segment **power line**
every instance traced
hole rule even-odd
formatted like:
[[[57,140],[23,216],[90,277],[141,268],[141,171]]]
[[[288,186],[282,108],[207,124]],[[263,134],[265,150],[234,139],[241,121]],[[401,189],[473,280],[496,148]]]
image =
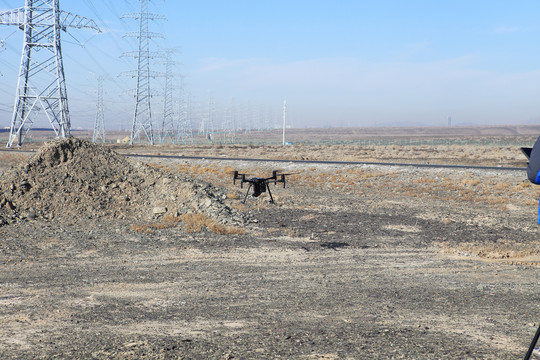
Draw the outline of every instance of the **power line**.
[[[106,21],[101,17],[100,13],[94,4],[92,0],[85,0],[85,4],[86,2],[91,11],[95,14],[99,21],[102,28],[106,29],[110,28],[107,25]],[[121,46],[111,32],[106,32],[106,33],[110,38],[118,49],[119,49],[122,54],[123,50]],[[122,20],[119,15],[115,14],[117,18],[121,20],[121,24],[127,29],[126,25],[125,24]]]
[[[4,4],[9,8],[13,8],[16,6],[13,6],[6,1],[7,0],[2,0],[3,5]]]

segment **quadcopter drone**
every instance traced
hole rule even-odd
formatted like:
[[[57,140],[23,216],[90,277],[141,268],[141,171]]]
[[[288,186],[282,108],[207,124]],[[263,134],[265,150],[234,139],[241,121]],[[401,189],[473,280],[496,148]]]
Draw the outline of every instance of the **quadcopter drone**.
[[[246,177],[247,174],[242,174],[237,171],[234,171],[233,183],[236,184],[236,180],[240,180],[240,187],[243,188],[243,183],[247,182],[249,185],[246,194],[242,203],[245,203],[250,190],[253,185],[253,191],[252,196],[257,197],[268,190],[270,198],[270,203],[275,203],[270,190],[269,184],[274,183],[274,185],[278,183],[283,183],[283,189],[286,185],[286,176],[291,174],[279,173],[279,171],[277,170],[272,171],[272,176],[265,178],[261,178],[257,177],[249,178]]]

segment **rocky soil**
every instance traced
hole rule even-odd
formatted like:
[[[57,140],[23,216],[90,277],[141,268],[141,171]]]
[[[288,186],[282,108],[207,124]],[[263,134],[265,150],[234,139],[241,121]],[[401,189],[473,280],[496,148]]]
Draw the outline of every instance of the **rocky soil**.
[[[51,220],[59,217],[63,219],[109,219],[113,218],[126,219],[145,219],[169,215],[179,216],[188,212],[201,213],[216,218],[220,223],[244,223],[243,214],[230,208],[225,204],[226,196],[221,189],[187,176],[174,176],[137,162],[133,162],[111,150],[84,140],[69,138],[46,143],[32,158],[4,174],[0,182],[0,225],[27,218],[32,219],[41,218]]]
[[[519,171],[424,169],[409,167],[308,165],[228,161],[153,159],[147,163],[126,159],[109,149],[74,140],[49,143],[33,157],[6,163],[0,184],[4,225],[0,229],[0,359],[54,358],[80,359],[522,359],[539,323],[538,269],[540,265],[540,245],[537,222],[538,192]],[[286,188],[271,188],[277,204],[269,204],[267,194],[240,204],[245,190],[231,184],[233,169],[258,175],[277,169],[293,173]],[[223,231],[210,226],[198,226],[188,214],[200,214],[244,231]]]

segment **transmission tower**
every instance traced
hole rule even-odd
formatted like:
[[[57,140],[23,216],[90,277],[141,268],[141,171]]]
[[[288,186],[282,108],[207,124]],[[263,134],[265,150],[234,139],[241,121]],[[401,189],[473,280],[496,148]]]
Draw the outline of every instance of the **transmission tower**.
[[[104,77],[102,76],[97,77],[98,82],[97,105],[97,109],[94,127],[93,136],[93,142],[95,143],[99,141],[105,143],[106,139],[105,138],[104,115],[103,96],[103,85]]]
[[[208,94],[207,113],[206,112],[205,122],[206,126],[205,131],[205,136],[208,142],[213,142],[214,140],[215,125],[214,122],[216,106],[213,93],[211,90]]]
[[[16,139],[18,147],[22,145],[24,139],[31,129],[37,114],[43,109],[57,137],[69,137],[71,127],[61,47],[60,32],[70,28],[88,28],[101,31],[93,20],[60,10],[59,0],[26,0],[24,7],[6,11],[0,13],[0,25],[15,25],[24,31],[23,46],[12,120],[7,147],[11,147]]]
[[[224,134],[224,143],[234,143],[236,131],[236,116],[235,99],[231,97],[230,105],[226,108],[225,113],[223,128]]]
[[[136,138],[140,138],[141,130],[145,134],[150,144],[154,145],[154,136],[152,127],[151,104],[151,95],[150,79],[159,75],[150,71],[150,59],[156,56],[150,52],[149,40],[152,38],[164,38],[161,34],[149,32],[149,20],[166,20],[165,16],[158,14],[150,14],[148,10],[148,4],[149,0],[140,0],[140,13],[122,15],[122,18],[130,18],[139,20],[139,31],[135,33],[128,33],[124,36],[130,37],[134,37],[138,39],[138,51],[131,53],[122,54],[125,56],[131,56],[136,58],[138,63],[134,77],[138,78],[135,93],[135,108],[132,129],[130,139],[130,144],[132,144]]]
[[[187,93],[184,86],[184,78],[182,75],[180,78],[180,96],[178,100],[178,128],[176,134],[176,143],[179,143],[181,138],[183,144],[189,143],[193,144],[193,125],[191,113],[191,94]]]
[[[192,111],[192,107],[191,94],[185,92],[184,83],[182,78],[180,89],[179,109],[178,113],[179,119],[179,124],[178,131],[176,135],[176,142],[178,143],[181,139],[183,144],[189,143],[193,144],[193,134]]]
[[[175,144],[176,140],[177,127],[174,120],[173,101],[173,81],[174,75],[172,71],[172,67],[176,63],[172,60],[172,56],[176,50],[168,48],[165,52],[165,64],[166,70],[165,75],[164,98],[164,106],[162,124],[160,134],[160,142],[163,143],[167,137]]]

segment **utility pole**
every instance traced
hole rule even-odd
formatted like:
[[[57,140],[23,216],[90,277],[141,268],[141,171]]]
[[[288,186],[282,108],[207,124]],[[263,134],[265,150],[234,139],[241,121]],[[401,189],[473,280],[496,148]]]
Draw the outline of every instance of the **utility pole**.
[[[97,106],[96,118],[95,119],[93,135],[93,142],[95,143],[99,140],[104,143],[106,142],[105,136],[104,117],[103,94],[103,87],[104,77],[102,76],[97,77],[98,83]]]
[[[12,119],[9,138],[7,147],[11,147],[16,140],[18,146],[22,146],[25,137],[30,131],[38,113],[43,109],[57,137],[69,137],[71,128],[68,101],[62,55],[60,33],[68,28],[87,28],[101,31],[93,20],[60,10],[59,0],[26,0],[24,7],[6,11],[0,13],[0,25],[15,25],[24,31],[24,38]]]
[[[151,94],[150,79],[157,77],[156,73],[150,72],[150,58],[156,57],[150,53],[149,39],[154,38],[164,38],[161,34],[149,32],[149,20],[166,20],[165,16],[158,14],[150,14],[148,10],[148,4],[149,0],[140,0],[140,12],[133,14],[126,14],[121,17],[139,20],[139,31],[134,33],[128,33],[124,36],[130,37],[134,37],[138,39],[138,51],[130,53],[123,54],[123,56],[130,56],[136,58],[138,63],[136,73],[132,76],[137,78],[137,83],[135,93],[135,107],[130,140],[131,145],[137,137],[139,139],[143,131],[151,145],[154,145],[154,136],[152,126],[151,103]]]

